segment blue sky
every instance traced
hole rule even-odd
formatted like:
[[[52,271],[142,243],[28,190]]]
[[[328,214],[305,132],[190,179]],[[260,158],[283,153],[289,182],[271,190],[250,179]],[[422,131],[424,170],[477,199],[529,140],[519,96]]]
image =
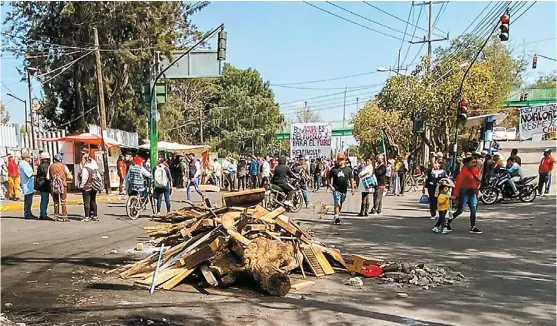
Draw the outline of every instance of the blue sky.
[[[255,68],[272,84],[283,84],[325,79],[372,72],[378,67],[394,66],[401,42],[330,15],[301,2],[214,2],[193,17],[193,22],[202,30],[208,30],[224,22],[228,38],[227,61],[240,68]],[[538,2],[514,24],[512,12],[509,45],[516,54],[527,53],[539,53],[552,58],[556,58],[556,2]],[[381,86],[371,86],[355,92],[351,87],[382,84],[390,74],[384,71],[354,78],[309,84],[291,85],[296,87],[329,88],[325,89],[291,89],[273,86],[276,102],[282,103],[295,101],[301,105],[305,99],[343,91],[344,87],[348,87],[347,106],[347,118],[356,111],[356,97],[360,105],[379,90]],[[28,98],[26,84],[18,82],[19,77],[15,67],[22,64],[10,54],[3,53],[1,61],[1,79],[8,87],[1,86],[1,101],[6,104],[13,123],[21,123],[23,119],[23,104],[6,96],[9,91],[24,99]],[[486,6],[489,2],[459,2],[451,1],[444,7],[436,26],[443,31],[450,33],[451,39],[457,37]],[[334,2],[338,5],[395,29],[404,31],[405,24],[361,2]],[[334,96],[307,101],[326,120],[342,120],[342,93]],[[401,33],[394,32],[352,15],[324,2],[311,2],[313,4],[369,27],[397,36],[402,37]],[[406,21],[412,2],[394,2],[373,2],[374,5]],[[528,69],[527,80],[534,80],[540,75],[555,71],[555,62],[539,58],[537,70]],[[411,63],[420,48],[420,44],[411,46],[405,64]],[[424,6],[419,22],[415,23],[422,28],[427,29],[427,12]],[[285,114],[292,114],[295,104],[283,105]],[[40,85],[33,82],[33,96],[40,96]],[[422,39],[427,33],[418,29],[414,35]],[[433,5],[433,17],[441,10],[441,5]],[[446,46],[449,42],[436,42],[433,47]],[[414,22],[418,19],[419,7],[415,7]],[[407,42],[402,49],[403,59],[407,51]],[[415,28],[408,26],[408,34],[412,34]],[[419,54],[426,54],[425,45]],[[4,5],[1,10],[9,10],[9,6]]]

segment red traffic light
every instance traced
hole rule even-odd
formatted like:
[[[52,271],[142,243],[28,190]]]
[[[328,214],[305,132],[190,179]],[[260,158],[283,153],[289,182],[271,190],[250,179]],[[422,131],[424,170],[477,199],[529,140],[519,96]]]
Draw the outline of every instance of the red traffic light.
[[[469,104],[468,100],[464,99],[461,99],[460,102],[460,106],[463,107],[467,107]]]
[[[500,19],[501,23],[506,24],[508,24],[510,20],[510,16],[506,14],[503,14]]]

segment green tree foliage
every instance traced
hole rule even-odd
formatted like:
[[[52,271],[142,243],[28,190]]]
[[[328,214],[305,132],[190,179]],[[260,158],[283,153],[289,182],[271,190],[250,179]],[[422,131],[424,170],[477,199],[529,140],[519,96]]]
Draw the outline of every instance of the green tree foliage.
[[[216,94],[209,104],[209,123],[207,133],[208,143],[222,155],[238,154],[247,155],[252,153],[254,148],[256,152],[270,153],[275,133],[285,120],[280,113],[278,104],[274,100],[274,96],[268,82],[264,82],[257,70],[251,69],[242,70],[225,63],[222,76],[216,83]]]
[[[426,56],[423,60],[421,65],[423,73],[415,73],[409,76],[393,76],[388,80],[386,85],[377,96],[377,105],[382,111],[391,112],[396,112],[409,121],[420,119],[426,122],[431,131],[430,143],[435,151],[443,151],[449,149],[455,129],[456,116],[459,96],[458,92],[464,73],[478,50],[482,40],[472,36],[466,35],[454,41],[449,48],[436,50],[434,59],[431,63]],[[524,60],[514,60],[506,47],[494,38],[485,48],[470,70],[463,85],[462,96],[470,101],[469,109],[471,116],[498,112],[513,87],[520,84],[525,65]],[[414,137],[408,137],[397,145],[403,148],[410,148],[409,143],[414,141]]]
[[[360,143],[360,148],[359,152],[364,156],[374,155],[378,154],[381,147],[381,138],[384,137],[385,144],[388,156],[400,156],[410,151],[411,144],[414,136],[411,131],[412,124],[410,120],[396,111],[387,111],[383,110],[378,106],[376,101],[368,101],[365,105],[353,118],[353,135]]]
[[[535,88],[540,89],[553,88],[557,88],[557,72],[554,71],[552,74],[541,76],[533,83],[527,86],[527,88]]]
[[[320,115],[313,110],[308,106],[301,106],[295,113],[292,119],[290,119],[292,124],[293,123],[305,123],[318,122],[322,121]]]
[[[4,125],[8,124],[10,117],[9,113],[6,108],[4,104],[0,103],[0,125]]]
[[[87,123],[98,123],[96,82],[95,59],[92,53],[88,54],[93,48],[93,38],[92,27],[98,27],[108,126],[146,135],[148,110],[141,102],[140,89],[142,83],[147,81],[149,63],[156,50],[167,56],[171,51],[199,37],[200,33],[190,19],[195,12],[206,6],[206,1],[194,5],[183,2],[109,2],[90,1],[27,2],[19,1],[11,3],[12,11],[6,15],[3,32],[5,45],[18,55],[26,57],[25,66],[37,68],[36,77],[42,81],[44,94],[40,112],[56,125],[69,121],[73,121],[69,126],[70,131],[85,129]],[[54,113],[59,101],[63,112],[60,116]]]

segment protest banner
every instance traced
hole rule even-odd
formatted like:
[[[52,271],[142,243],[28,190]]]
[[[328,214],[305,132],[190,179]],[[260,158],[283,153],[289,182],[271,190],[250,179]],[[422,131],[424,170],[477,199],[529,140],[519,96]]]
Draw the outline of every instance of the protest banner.
[[[557,132],[557,104],[549,104],[547,105],[529,107],[525,107],[520,110],[520,140],[526,140],[531,139],[536,135],[542,135]]]
[[[297,157],[301,155],[310,157],[311,158],[318,158],[329,159],[331,154],[332,134],[332,127],[330,123],[295,123],[291,125],[290,144],[290,157]]]

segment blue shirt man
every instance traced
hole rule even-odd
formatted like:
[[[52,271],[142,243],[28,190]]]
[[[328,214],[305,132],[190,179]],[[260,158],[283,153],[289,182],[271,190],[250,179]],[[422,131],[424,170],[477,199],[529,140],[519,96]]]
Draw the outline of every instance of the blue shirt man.
[[[29,153],[22,153],[22,161],[19,162],[18,166],[20,177],[20,181],[24,198],[24,218],[36,218],[31,211],[34,189],[34,180],[33,169],[30,164],[31,160]]]

